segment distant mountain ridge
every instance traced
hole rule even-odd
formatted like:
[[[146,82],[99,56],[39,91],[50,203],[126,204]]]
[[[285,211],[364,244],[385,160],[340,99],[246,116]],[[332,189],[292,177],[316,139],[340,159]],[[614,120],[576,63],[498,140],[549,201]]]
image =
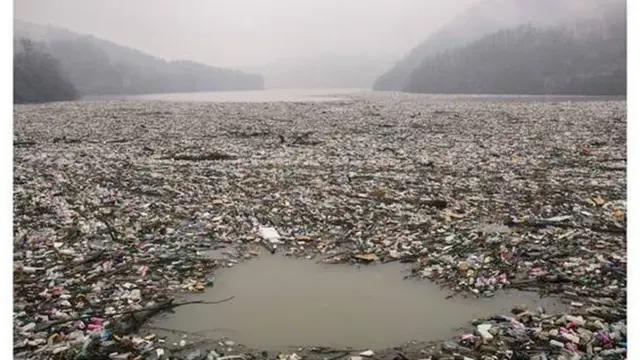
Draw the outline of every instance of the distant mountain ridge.
[[[82,95],[106,95],[183,92],[246,90],[259,90],[264,88],[264,78],[257,74],[250,74],[237,70],[226,69],[186,60],[176,61],[167,61],[144,52],[89,35],[78,34],[69,30],[56,27],[39,25],[19,20],[14,20],[14,38],[22,37],[44,42],[49,53],[59,60],[62,70]]]
[[[403,91],[408,84],[410,74],[427,58],[436,54],[466,45],[487,35],[504,29],[517,27],[521,25],[531,25],[541,28],[545,28],[557,25],[570,19],[597,15],[604,9],[626,7],[626,0],[481,0],[477,4],[460,14],[413,49],[389,70],[377,78],[373,86],[373,90],[384,91]]]
[[[619,28],[613,29],[604,36],[593,32],[575,33],[566,28],[548,29],[538,29],[528,25],[524,25],[517,28],[502,30],[489,35],[466,46],[429,57],[416,69],[410,75],[408,84],[403,90],[407,92],[449,94],[511,94],[534,95],[626,95],[626,62],[625,33]]]

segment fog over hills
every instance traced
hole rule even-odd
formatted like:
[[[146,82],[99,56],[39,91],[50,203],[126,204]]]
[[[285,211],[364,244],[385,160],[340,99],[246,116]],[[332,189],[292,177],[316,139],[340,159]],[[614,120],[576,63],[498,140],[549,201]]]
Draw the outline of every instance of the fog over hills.
[[[13,84],[13,93],[14,103],[24,104],[25,103],[34,103],[56,101],[64,101],[75,100],[79,96],[75,87],[64,74],[61,69],[60,62],[47,52],[44,44],[38,43],[26,38],[14,39]]]
[[[246,90],[262,89],[264,85],[263,78],[257,74],[250,74],[237,70],[221,68],[192,61],[182,60],[168,61],[138,50],[116,44],[110,41],[89,35],[79,34],[62,28],[39,25],[18,20],[14,21],[14,38],[28,38],[43,43],[45,51],[59,61],[62,72],[82,95],[103,95],[211,91]]]
[[[429,57],[445,51],[461,47],[498,31],[517,27],[521,25],[531,25],[542,29],[560,25],[564,23],[585,18],[599,17],[606,9],[617,8],[626,8],[624,0],[481,0],[444,26],[430,35],[387,71],[378,78],[373,86],[374,90],[383,90],[402,91],[407,88],[411,73]]]
[[[621,93],[626,86],[626,21],[626,2],[622,0],[459,0],[451,3],[432,0],[369,0],[366,5],[335,0],[306,0],[303,5],[295,0],[214,2],[199,0],[177,3],[166,0],[142,0],[132,3],[116,0],[104,2],[26,0],[16,5],[15,22],[15,38],[35,39],[34,50],[14,58],[21,63],[14,70],[25,83],[17,86],[30,97],[36,94],[34,81],[58,79],[74,89],[60,92],[77,96],[248,90],[275,88],[370,88],[381,90],[434,93],[468,92],[525,93]],[[44,70],[35,64],[50,63],[51,73],[31,73]],[[42,61],[29,60],[29,56],[47,59]],[[507,76],[520,79],[505,80]]]
[[[371,56],[352,54],[325,54],[325,55],[283,59],[262,66],[244,67],[243,70],[263,74],[265,81],[265,87],[270,88],[349,88],[370,89],[378,75],[390,67],[393,60],[391,56]]]

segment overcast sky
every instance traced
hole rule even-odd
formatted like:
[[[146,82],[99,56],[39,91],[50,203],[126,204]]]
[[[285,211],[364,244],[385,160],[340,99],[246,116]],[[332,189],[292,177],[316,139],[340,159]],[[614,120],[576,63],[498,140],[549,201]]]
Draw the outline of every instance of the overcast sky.
[[[15,0],[14,6],[16,18],[41,24],[57,25],[77,32],[88,33],[168,59],[187,59],[215,65],[235,67],[265,64],[281,58],[304,57],[332,53],[359,54],[400,57],[436,29],[477,0],[225,0]]]

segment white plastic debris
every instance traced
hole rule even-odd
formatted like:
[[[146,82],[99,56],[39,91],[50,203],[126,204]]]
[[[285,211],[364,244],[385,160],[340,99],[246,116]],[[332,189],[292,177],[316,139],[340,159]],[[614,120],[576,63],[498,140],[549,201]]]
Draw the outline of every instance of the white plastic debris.
[[[141,299],[141,293],[140,289],[134,289],[130,292],[129,296],[129,300],[130,299],[133,301],[140,301]]]
[[[367,357],[371,357],[374,356],[374,352],[373,351],[369,349],[369,350],[364,351],[358,354],[361,356]]]
[[[492,326],[491,324],[481,324],[477,326],[478,333],[481,335],[484,340],[489,341],[493,339],[493,335],[489,332]]]
[[[264,239],[268,241],[273,244],[278,244],[283,242],[281,241],[280,240],[280,235],[276,229],[272,227],[266,227],[260,226],[259,231],[260,236]]]

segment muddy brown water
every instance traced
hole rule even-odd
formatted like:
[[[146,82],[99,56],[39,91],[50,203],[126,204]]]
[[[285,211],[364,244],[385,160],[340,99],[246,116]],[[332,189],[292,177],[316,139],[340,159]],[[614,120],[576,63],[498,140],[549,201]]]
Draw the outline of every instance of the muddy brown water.
[[[492,299],[448,298],[449,292],[426,280],[402,280],[408,268],[405,264],[397,263],[363,266],[319,264],[310,260],[284,258],[279,255],[264,254],[259,258],[244,262],[218,272],[213,286],[202,294],[190,295],[188,300],[216,301],[234,295],[234,300],[214,305],[192,305],[176,308],[174,314],[163,316],[153,321],[151,330],[175,342],[185,336],[180,332],[160,331],[156,328],[173,329],[190,333],[190,340],[228,338],[249,347],[268,350],[278,350],[294,346],[325,346],[381,349],[400,345],[408,341],[425,341],[446,340],[459,333],[459,327],[468,326],[471,319],[500,314],[508,314],[515,305],[542,306],[548,311],[561,309],[562,305],[555,299],[541,299],[534,293],[501,291]]]

